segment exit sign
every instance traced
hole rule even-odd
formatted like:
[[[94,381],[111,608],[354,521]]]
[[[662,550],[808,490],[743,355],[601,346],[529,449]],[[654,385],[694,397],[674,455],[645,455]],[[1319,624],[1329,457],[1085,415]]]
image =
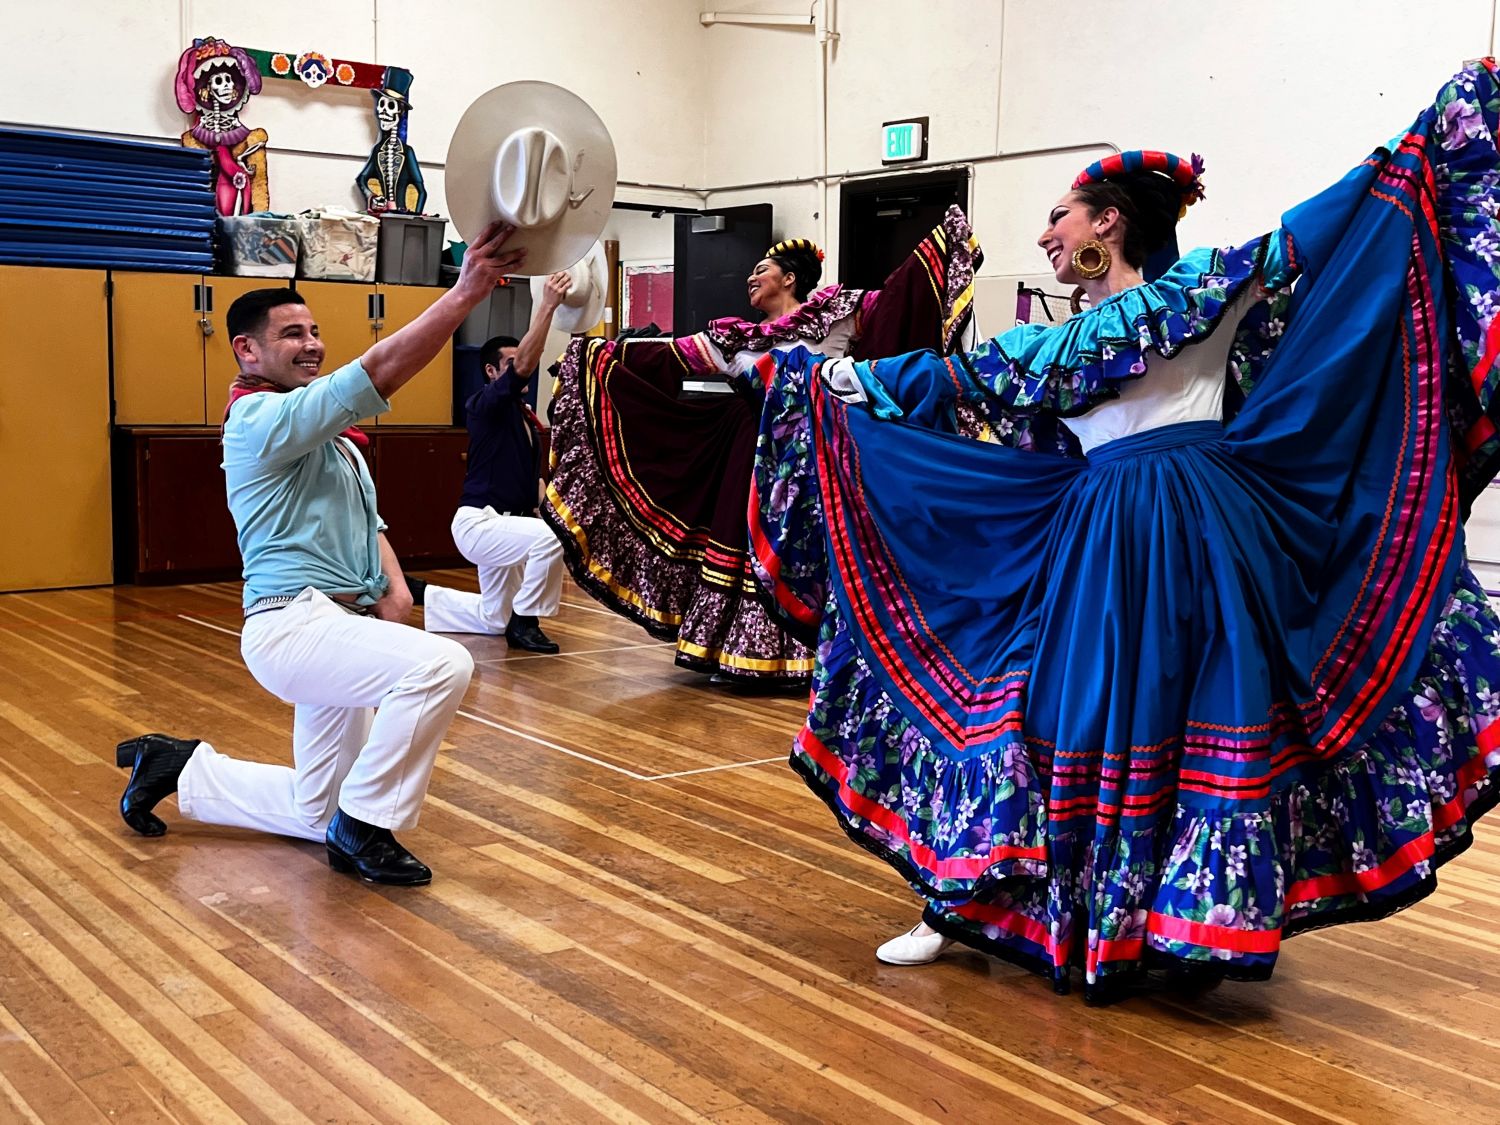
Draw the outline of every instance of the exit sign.
[[[889,164],[925,160],[928,152],[928,117],[922,117],[884,123],[882,127],[882,164]]]

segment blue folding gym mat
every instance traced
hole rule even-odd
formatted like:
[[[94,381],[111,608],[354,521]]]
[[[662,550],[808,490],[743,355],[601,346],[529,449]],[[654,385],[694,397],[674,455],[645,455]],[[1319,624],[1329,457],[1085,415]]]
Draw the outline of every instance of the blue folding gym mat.
[[[175,145],[52,132],[0,128],[0,263],[207,272],[213,267],[212,237],[215,215],[208,152]]]

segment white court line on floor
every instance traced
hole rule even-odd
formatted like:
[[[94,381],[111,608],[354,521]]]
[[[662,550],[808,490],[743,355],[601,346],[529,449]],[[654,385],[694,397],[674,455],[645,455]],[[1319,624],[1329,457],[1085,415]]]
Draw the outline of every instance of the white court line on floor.
[[[184,614],[177,614],[179,618],[201,626],[207,628],[229,635],[237,637],[241,636],[240,631],[230,629]]]
[[[569,748],[520,730],[463,710],[458,710],[457,716],[513,735],[567,755],[615,771],[637,781],[649,781],[655,779],[615,764]]]
[[[527,653],[511,654],[505,657],[499,657],[476,660],[476,664],[493,665],[499,666],[521,660],[539,658],[552,658],[587,655],[673,646],[672,642],[649,642],[644,643],[585,650],[564,650],[557,653]]]
[[[582,610],[596,613],[612,617],[621,616],[610,610],[601,607],[563,601],[560,604],[569,608]]]
[[[513,735],[564,754],[616,772],[635,780],[649,782],[669,779],[697,774],[781,762],[781,758],[729,763],[683,771],[654,775],[646,775],[553,742],[460,709],[457,716]],[[237,637],[241,635],[239,631],[233,630],[184,614],[177,614],[178,618],[209,629]]]
[[[697,774],[781,762],[782,758],[763,759],[753,761],[728,763],[683,771],[653,775],[645,775],[624,767],[560,745],[527,732],[463,710],[458,710],[458,716],[496,729],[568,755],[614,771],[638,781],[652,782]]]
[[[778,764],[786,761],[786,755],[779,757],[742,762],[736,762],[651,776],[645,780],[657,781],[731,769],[769,764]]]

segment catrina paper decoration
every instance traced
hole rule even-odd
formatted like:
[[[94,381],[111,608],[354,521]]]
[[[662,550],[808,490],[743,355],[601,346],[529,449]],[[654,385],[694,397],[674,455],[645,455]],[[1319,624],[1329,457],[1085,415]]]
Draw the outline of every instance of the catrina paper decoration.
[[[257,65],[264,77],[302,81],[314,89],[328,83],[338,86],[368,89],[378,89],[382,83],[386,69],[384,65],[329,58],[317,52],[281,52],[247,48],[245,52]]]
[[[217,211],[228,216],[270,209],[266,160],[267,132],[249,128],[239,118],[251,96],[261,92],[263,75],[247,52],[216,38],[199,38],[180,56],[175,83],[176,100],[183,112],[194,116],[194,124],[181,136],[183,146],[208,150],[212,156],[211,173]]]
[[[296,74],[310,89],[318,89],[334,74],[332,65],[327,57],[317,52],[305,52],[297,57],[293,65]]]
[[[412,75],[408,70],[392,67],[387,69],[380,87],[372,91],[379,138],[355,181],[364,194],[369,212],[422,213],[427,195],[415,152],[406,142]]]

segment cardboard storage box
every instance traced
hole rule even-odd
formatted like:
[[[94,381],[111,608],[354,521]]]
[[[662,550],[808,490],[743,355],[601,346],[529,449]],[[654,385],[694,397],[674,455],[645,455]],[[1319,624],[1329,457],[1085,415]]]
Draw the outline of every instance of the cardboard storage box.
[[[333,209],[319,211],[305,212],[301,217],[301,250],[299,276],[311,279],[375,282],[380,223],[374,216]]]

